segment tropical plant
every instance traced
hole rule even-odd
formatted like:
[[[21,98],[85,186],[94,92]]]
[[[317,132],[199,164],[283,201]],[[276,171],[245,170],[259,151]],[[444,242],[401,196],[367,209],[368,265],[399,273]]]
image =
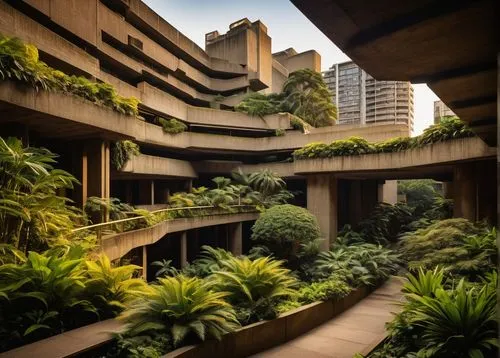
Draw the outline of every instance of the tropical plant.
[[[451,117],[443,117],[439,123],[432,125],[424,130],[423,135],[418,136],[416,140],[418,146],[420,146],[452,139],[471,137],[475,135],[473,131],[461,120],[457,117]]]
[[[132,336],[148,335],[154,332],[163,332],[171,337],[174,346],[178,346],[182,343],[196,338],[203,341],[207,338],[213,338],[220,339],[223,334],[230,332],[238,327],[234,312],[230,304],[223,299],[229,295],[224,292],[215,292],[210,288],[214,285],[210,282],[196,277],[190,278],[181,275],[176,277],[159,278],[157,283],[150,285],[144,296],[137,299],[121,317],[127,324],[126,333]]]
[[[277,174],[268,169],[264,169],[251,173],[248,178],[248,183],[250,187],[254,190],[259,192],[265,196],[268,196],[279,193],[280,191],[286,187],[284,180],[280,178]]]
[[[303,208],[287,204],[274,206],[262,213],[253,226],[251,239],[267,246],[273,253],[275,257],[288,260],[292,264],[296,260],[304,246],[300,245],[315,242],[321,235],[316,217]]]
[[[0,137],[0,243],[10,244],[24,252],[34,248],[46,249],[49,243],[57,241],[70,232],[75,222],[83,221],[79,211],[67,205],[70,201],[59,194],[62,189],[72,189],[77,180],[71,175],[65,171],[52,168],[57,156],[48,150],[43,148],[24,147],[21,141],[15,138],[4,139]]]
[[[405,195],[407,204],[414,209],[415,216],[420,217],[425,212],[432,209],[437,199],[442,197],[435,187],[437,183],[436,181],[428,179],[418,179],[416,180],[406,180],[398,181],[398,194]]]
[[[37,48],[32,45],[23,43],[20,39],[6,36],[0,34],[0,78],[4,80],[9,79],[25,82],[37,89],[60,91],[66,93],[78,96],[97,104],[106,106],[124,114],[138,116],[138,107],[139,101],[133,97],[123,97],[118,95],[115,90],[110,84],[94,82],[84,77],[73,76],[69,76],[60,71],[53,69],[43,62],[39,60],[39,54]]]
[[[409,269],[414,270],[421,268],[432,269],[436,266],[442,266],[447,274],[454,275],[468,276],[469,279],[474,280],[495,267],[497,262],[496,233],[495,229],[488,230],[481,225],[475,225],[465,219],[449,219],[438,221],[425,228],[408,233],[401,237],[400,250],[403,256],[408,262]]]
[[[334,299],[337,300],[346,296],[351,292],[351,288],[344,279],[334,275],[325,280],[317,282],[313,282],[300,288],[298,294],[298,301],[304,304],[312,303],[318,301],[325,301]]]
[[[350,245],[344,246],[337,242],[329,251],[320,253],[316,262],[316,270],[315,275],[317,279],[324,279],[334,275],[343,276],[352,287],[359,287],[365,285],[374,285],[381,281],[386,279],[393,274],[399,269],[401,261],[400,256],[390,249],[385,248],[380,245],[376,245],[367,243]]]
[[[121,141],[115,142],[111,150],[111,161],[113,165],[116,170],[121,170],[132,157],[140,155],[140,148],[137,144],[132,141],[128,140]]]
[[[174,134],[178,134],[184,132],[188,129],[187,125],[180,121],[174,118],[170,119],[166,119],[159,117],[156,120],[159,125],[162,126],[163,130],[165,133]]]
[[[238,319],[243,325],[263,319],[271,319],[276,317],[277,313],[276,305],[282,300],[294,296],[296,292],[294,288],[297,282],[290,274],[289,270],[283,267],[283,262],[266,257],[259,258],[252,260],[247,257],[231,257],[219,262],[221,269],[214,272],[213,277],[215,279],[220,290],[228,292],[228,299],[236,309]]]
[[[248,114],[261,117],[268,114],[273,114],[281,112],[287,112],[295,115],[305,122],[314,127],[319,127],[333,125],[337,117],[337,110],[331,99],[331,95],[320,73],[314,71],[309,69],[302,69],[290,73],[281,93],[275,93],[267,95],[260,93],[253,93],[247,96],[235,109]],[[303,128],[298,121],[294,121],[295,125]]]
[[[133,277],[143,268],[133,265],[128,265],[113,267],[109,259],[106,255],[100,255],[96,261],[90,260],[85,261],[86,271],[85,269],[86,283],[85,294],[99,311],[101,318],[107,318],[114,317],[122,311],[130,301],[144,292],[146,283],[143,279]]]
[[[155,277],[165,277],[169,276],[171,277],[179,275],[179,271],[172,265],[172,260],[169,260],[163,259],[160,261],[155,261],[151,263],[151,266],[155,267],[159,267],[159,268],[155,273]]]
[[[221,269],[221,262],[224,260],[231,259],[234,257],[232,253],[221,248],[215,248],[207,245],[203,245],[201,249],[199,257],[183,269],[183,274],[190,276],[194,276],[204,278]]]
[[[369,143],[364,139],[359,137],[351,137],[347,139],[336,140],[329,144],[326,144],[318,142],[311,143],[293,152],[294,159],[326,158],[329,158],[338,156],[367,154],[374,153],[375,149],[373,145]]]

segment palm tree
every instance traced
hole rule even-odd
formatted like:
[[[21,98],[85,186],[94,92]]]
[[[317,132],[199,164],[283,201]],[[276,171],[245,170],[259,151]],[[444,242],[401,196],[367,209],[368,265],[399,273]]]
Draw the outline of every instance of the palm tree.
[[[276,194],[285,188],[286,184],[282,178],[281,178],[275,173],[268,169],[264,169],[253,173],[249,175],[248,181],[249,185],[255,190],[259,192],[265,196]]]

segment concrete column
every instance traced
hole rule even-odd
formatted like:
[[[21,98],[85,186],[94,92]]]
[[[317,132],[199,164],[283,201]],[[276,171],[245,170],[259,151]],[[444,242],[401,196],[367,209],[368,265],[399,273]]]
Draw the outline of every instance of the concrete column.
[[[454,195],[453,190],[453,182],[444,182],[442,183],[443,187],[443,196],[447,199],[453,199]]]
[[[321,245],[321,249],[325,251],[329,249],[331,243],[335,240],[337,233],[337,178],[328,174],[319,174],[317,175],[310,175],[307,179],[307,209],[316,216],[320,227],[322,237],[324,240]]]
[[[181,233],[180,240],[180,264],[181,268],[185,267],[186,266],[188,262],[187,255],[187,232],[185,231]]]
[[[363,208],[363,203],[361,181],[359,180],[353,180],[349,182],[348,210],[349,218],[349,222],[351,226],[355,226],[362,220]]]
[[[110,195],[110,149],[109,142],[100,140],[89,140],[84,145],[82,160],[82,167],[83,171],[82,176],[82,195],[83,203],[85,203],[87,198],[91,196],[99,197],[105,199],[109,199]],[[104,212],[102,220],[107,220],[109,214]]]
[[[380,202],[384,202],[393,205],[397,203],[397,187],[398,185],[397,180],[386,180],[384,184],[382,184],[382,197],[379,196],[378,201]]]
[[[475,177],[475,168],[474,163],[458,164],[454,168],[453,184],[454,194],[454,217],[462,217],[474,221],[478,218],[476,216],[477,194],[477,189]]]
[[[142,247],[142,278],[143,276],[144,280],[147,280],[147,269],[148,265],[147,252],[147,246],[145,245],[143,246]]]
[[[151,180],[150,186],[151,190],[150,193],[151,197],[150,201],[152,206],[153,205],[155,204],[155,184],[154,180]]]
[[[231,251],[234,255],[239,256],[237,255],[242,255],[242,245],[243,247],[242,238],[242,222],[238,222],[240,223],[228,224],[228,237],[229,251]]]

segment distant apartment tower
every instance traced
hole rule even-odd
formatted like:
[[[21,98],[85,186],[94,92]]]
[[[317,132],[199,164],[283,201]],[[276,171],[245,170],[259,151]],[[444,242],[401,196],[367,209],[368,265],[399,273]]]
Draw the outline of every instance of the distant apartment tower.
[[[451,116],[456,116],[456,114],[445,104],[440,100],[436,101],[434,101],[434,123],[438,123],[442,117]]]
[[[408,125],[409,133],[413,131],[414,111],[414,97],[411,83],[403,81],[377,81],[353,62],[350,61],[333,65],[329,70],[323,72],[323,76],[332,94],[332,99],[338,110],[338,124],[347,124],[404,123]]]

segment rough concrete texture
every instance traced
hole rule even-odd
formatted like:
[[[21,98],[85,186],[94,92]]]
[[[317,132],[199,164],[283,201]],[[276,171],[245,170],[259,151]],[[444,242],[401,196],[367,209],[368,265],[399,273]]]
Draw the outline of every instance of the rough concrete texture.
[[[307,181],[307,208],[317,219],[321,232],[321,237],[323,240],[321,243],[321,249],[327,251],[337,235],[337,195],[338,197],[337,188],[338,190],[337,179],[332,175],[325,174],[327,175],[320,175],[308,176]]]
[[[327,358],[352,358],[355,353],[367,353],[385,337],[385,323],[392,319],[392,313],[398,310],[396,303],[402,299],[400,291],[402,283],[399,279],[393,278],[369,296],[343,313],[313,330],[289,342],[270,350],[251,356],[255,358]]]
[[[158,157],[141,154],[140,155],[132,157],[121,170],[121,172],[159,176],[177,177],[184,178],[196,178],[197,175],[191,163],[187,161],[161,157]]]

